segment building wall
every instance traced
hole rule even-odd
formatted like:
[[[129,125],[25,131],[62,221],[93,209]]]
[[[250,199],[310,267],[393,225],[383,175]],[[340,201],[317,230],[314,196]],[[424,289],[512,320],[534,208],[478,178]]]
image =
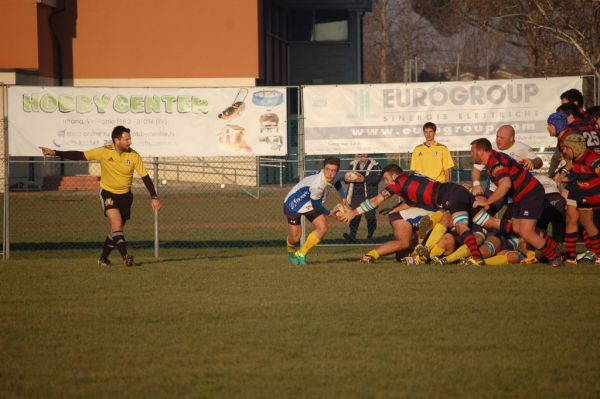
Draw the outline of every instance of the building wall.
[[[33,1],[11,0],[3,0],[0,4],[0,13],[1,17],[0,30],[0,69],[11,69],[15,68],[32,69],[38,69],[38,53],[37,4]]]
[[[107,79],[141,79],[258,78],[258,0],[231,0],[227,3],[207,1],[185,0],[102,0],[77,0],[76,5],[76,31],[72,39],[72,61],[72,78],[76,81]],[[68,37],[70,26],[68,19],[63,27],[67,32],[62,37]]]

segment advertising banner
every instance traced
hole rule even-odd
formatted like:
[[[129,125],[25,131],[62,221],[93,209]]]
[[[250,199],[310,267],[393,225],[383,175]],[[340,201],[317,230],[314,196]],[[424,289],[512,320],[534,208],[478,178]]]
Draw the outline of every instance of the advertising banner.
[[[470,142],[481,137],[488,137],[493,143],[498,126],[509,124],[515,128],[517,140],[536,148],[556,146],[556,139],[549,136],[547,129],[547,118],[560,104],[560,94],[571,88],[582,89],[582,79],[578,77],[476,81],[466,82],[437,82],[397,84],[320,86],[303,87],[305,151],[310,154],[392,153],[409,151],[424,140],[421,126],[430,120],[438,126],[436,139],[453,151],[470,149]]]
[[[111,131],[118,124],[131,129],[132,147],[143,156],[274,156],[287,154],[287,124],[286,89],[281,87],[225,88],[91,88],[14,86],[9,88],[8,107],[9,155],[14,156],[40,156],[39,145],[61,150],[85,150],[111,143]]]

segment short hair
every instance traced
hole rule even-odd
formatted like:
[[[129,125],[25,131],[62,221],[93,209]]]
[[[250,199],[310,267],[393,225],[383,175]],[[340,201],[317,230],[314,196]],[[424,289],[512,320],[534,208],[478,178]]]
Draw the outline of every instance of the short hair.
[[[403,171],[400,167],[399,165],[392,163],[390,164],[389,164],[382,169],[382,175],[386,173],[394,174],[398,175],[402,173]]]
[[[568,102],[572,103],[576,103],[579,107],[583,107],[584,103],[584,99],[582,93],[577,89],[572,88],[566,91],[561,94],[560,97],[561,100],[565,99],[569,101]]]
[[[435,132],[437,131],[437,127],[435,123],[431,122],[426,122],[423,126],[423,132],[426,129],[430,128],[431,129]]]
[[[476,146],[474,147],[478,150],[482,150],[488,152],[492,150],[492,145],[490,141],[486,138],[480,138],[471,142],[471,146]]]
[[[325,158],[323,162],[323,167],[325,167],[327,165],[336,165],[339,171],[340,165],[341,163],[339,158],[334,156],[329,156]]]
[[[594,117],[600,117],[600,106],[598,105],[594,106],[592,106],[587,108],[586,111],[587,114]]]
[[[114,142],[116,138],[117,139],[121,139],[123,133],[127,133],[130,134],[130,129],[125,127],[121,125],[117,125],[113,130],[111,136],[112,141]]]
[[[561,104],[557,109],[558,112],[561,112],[568,116],[572,116],[576,118],[581,118],[582,116],[579,108],[576,104],[568,102],[570,103]]]

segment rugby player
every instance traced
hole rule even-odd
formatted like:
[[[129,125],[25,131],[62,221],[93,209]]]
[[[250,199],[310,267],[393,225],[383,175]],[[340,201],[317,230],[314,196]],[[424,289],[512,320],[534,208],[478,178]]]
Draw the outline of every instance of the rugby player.
[[[283,212],[287,219],[288,233],[286,241],[287,245],[288,259],[293,265],[306,264],[306,256],[310,249],[318,244],[324,237],[328,230],[328,216],[335,216],[334,211],[325,208],[323,203],[329,193],[335,187],[341,200],[347,196],[343,189],[338,173],[340,166],[340,159],[330,155],[323,162],[323,168],[319,173],[305,177],[290,190],[283,202]],[[301,220],[302,215],[306,217],[313,225],[315,229],[308,235],[304,244],[296,251],[296,245],[300,240],[302,231]]]
[[[112,144],[92,149],[84,152],[78,151],[61,151],[39,146],[44,156],[57,156],[71,160],[84,161],[99,161],[101,169],[100,194],[104,213],[110,225],[110,231],[105,240],[98,264],[100,266],[112,266],[108,256],[115,247],[120,253],[126,266],[134,266],[134,257],[128,253],[124,233],[125,222],[130,219],[133,196],[131,192],[134,171],[141,177],[151,197],[151,206],[155,212],[160,212],[161,205],[153,183],[146,170],[141,156],[131,148],[131,140],[130,129],[119,125],[114,128],[111,135]]]
[[[495,191],[488,197],[476,197],[472,207],[482,206],[486,208],[507,196],[512,197],[513,205],[511,219],[503,219],[495,228],[505,234],[515,233],[536,249],[540,250],[553,266],[560,266],[562,262],[560,255],[557,250],[557,244],[549,237],[542,238],[535,230],[536,221],[541,217],[542,213],[545,194],[542,185],[518,162],[506,154],[494,151],[489,140],[484,137],[471,142],[471,153],[474,163],[484,164],[487,174],[497,187]]]

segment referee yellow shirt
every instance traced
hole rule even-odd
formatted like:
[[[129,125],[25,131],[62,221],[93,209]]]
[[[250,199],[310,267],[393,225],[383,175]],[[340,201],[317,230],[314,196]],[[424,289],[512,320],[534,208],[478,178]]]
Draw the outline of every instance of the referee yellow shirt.
[[[116,194],[124,194],[130,191],[132,184],[134,170],[141,178],[148,174],[144,166],[142,159],[138,153],[133,150],[119,154],[115,149],[113,145],[106,146],[97,148],[84,152],[85,158],[90,161],[95,160],[100,162],[101,170],[101,179],[100,184],[101,188]]]
[[[414,148],[411,159],[411,165],[410,169],[420,174],[439,182],[446,182],[445,175],[445,171],[455,166],[449,151],[445,145],[435,142],[430,146],[420,144]]]

